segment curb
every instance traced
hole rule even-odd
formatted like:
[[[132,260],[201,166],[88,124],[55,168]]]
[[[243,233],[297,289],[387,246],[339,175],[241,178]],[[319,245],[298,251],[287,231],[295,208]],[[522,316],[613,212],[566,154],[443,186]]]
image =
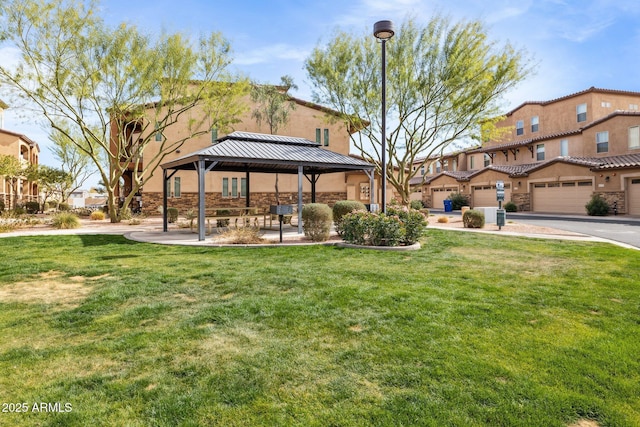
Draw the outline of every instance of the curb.
[[[412,245],[406,246],[377,246],[359,245],[341,242],[339,242],[334,245],[340,248],[361,249],[396,252],[413,251],[421,249],[421,244],[418,242]]]

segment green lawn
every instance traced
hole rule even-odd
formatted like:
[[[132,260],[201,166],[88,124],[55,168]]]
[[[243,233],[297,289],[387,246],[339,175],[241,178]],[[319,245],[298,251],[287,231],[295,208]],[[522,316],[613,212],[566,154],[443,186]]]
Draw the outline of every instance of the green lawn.
[[[27,403],[28,413],[0,413],[0,426],[48,425],[161,426],[191,425],[410,426],[568,426],[580,420],[595,420],[599,426],[640,426],[640,253],[605,244],[520,239],[430,229],[420,251],[397,253],[323,247],[237,248],[168,247],[134,243],[118,236],[50,236],[0,239],[0,399],[4,411],[16,409],[15,403]],[[43,402],[68,412],[33,412],[33,405]]]

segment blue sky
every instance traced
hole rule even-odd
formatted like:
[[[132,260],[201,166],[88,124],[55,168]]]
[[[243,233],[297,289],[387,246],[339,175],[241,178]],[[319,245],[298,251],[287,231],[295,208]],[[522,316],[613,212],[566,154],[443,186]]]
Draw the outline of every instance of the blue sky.
[[[303,68],[304,60],[315,46],[327,42],[336,28],[359,34],[372,31],[375,21],[386,19],[399,23],[409,16],[424,22],[435,13],[451,16],[454,20],[479,19],[487,23],[490,38],[500,43],[507,41],[527,51],[536,64],[535,74],[505,97],[504,112],[526,101],[544,101],[592,87],[640,91],[640,8],[637,0],[428,0],[231,0],[103,0],[99,14],[112,24],[125,21],[147,31],[165,30],[195,35],[219,30],[233,45],[234,68],[255,80],[265,83],[278,83],[281,75],[291,75],[299,88],[295,96],[311,101],[311,90]],[[18,118],[17,111],[7,110],[5,117],[5,129],[23,133],[40,144],[42,152],[41,163],[55,165],[47,147],[47,134],[40,129]],[[4,53],[0,48],[0,60]]]

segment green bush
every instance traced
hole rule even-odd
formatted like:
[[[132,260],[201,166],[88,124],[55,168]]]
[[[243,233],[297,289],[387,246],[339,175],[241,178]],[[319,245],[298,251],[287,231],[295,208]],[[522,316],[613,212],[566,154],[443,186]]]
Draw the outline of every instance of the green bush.
[[[402,223],[397,215],[386,215],[382,213],[374,216],[374,220],[371,224],[369,239],[372,246],[398,246],[403,238],[403,234]]]
[[[406,245],[411,245],[419,241],[419,240],[425,233],[427,225],[428,209],[426,215],[420,211],[412,209],[407,209],[403,207],[390,207],[386,210],[388,215],[394,215],[398,216],[402,224],[403,229],[401,242]]]
[[[366,211],[356,211],[351,213],[344,215],[342,219],[342,239],[347,242],[358,245],[364,245],[368,243],[372,223],[377,215]]]
[[[455,210],[460,210],[464,206],[469,206],[469,197],[458,192],[454,192],[449,195],[447,199],[452,201],[452,209]]]
[[[0,200],[0,213],[4,211],[5,209],[5,204],[3,200]]]
[[[366,211],[366,206],[362,203],[358,201],[345,200],[343,201],[339,201],[335,203],[332,210],[335,227],[337,233],[342,237],[342,220],[343,216],[349,213],[356,211]]]
[[[302,212],[303,227],[305,235],[315,242],[328,240],[330,234],[331,226],[333,219],[332,210],[327,204],[312,203],[304,205]]]
[[[58,204],[58,210],[61,211],[68,211],[71,209],[69,204],[67,203],[62,202]]]
[[[16,205],[13,211],[15,215],[22,215],[26,214],[26,210],[24,206],[20,205]]]
[[[419,210],[425,207],[422,201],[423,200],[412,200],[410,204],[411,209],[418,210]]]
[[[511,201],[508,202],[504,204],[504,208],[506,212],[517,212],[517,205]]]
[[[167,212],[168,222],[170,223],[174,223],[177,221],[178,217],[178,213],[179,213],[177,208],[169,207],[168,209],[167,207]]]
[[[401,244],[410,245],[416,243],[424,234],[427,224],[426,218],[421,212],[391,204],[387,209],[387,215],[367,212],[354,212],[343,216],[343,240],[349,243],[361,245],[388,246],[397,246]]]
[[[609,206],[605,199],[599,194],[594,194],[589,202],[585,205],[588,215],[593,216],[604,216],[608,215],[609,211]]]
[[[55,215],[52,220],[52,227],[59,229],[72,229],[80,227],[80,223],[79,219],[75,214],[67,212],[63,212]]]
[[[31,214],[37,214],[40,210],[40,206],[39,202],[35,201],[30,201],[25,203],[24,208],[25,206],[26,213]]]
[[[463,224],[465,228],[483,228],[485,224],[485,217],[483,212],[476,210],[470,209],[465,212],[463,216]]]

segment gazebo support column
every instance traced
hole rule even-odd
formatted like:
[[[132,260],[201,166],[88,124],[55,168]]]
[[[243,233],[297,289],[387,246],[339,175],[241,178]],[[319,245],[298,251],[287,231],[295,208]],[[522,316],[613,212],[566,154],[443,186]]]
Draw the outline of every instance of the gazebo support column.
[[[168,203],[167,186],[167,170],[163,168],[163,181],[162,179],[163,187],[163,232],[168,232],[168,222],[167,207]]]
[[[302,234],[302,216],[303,194],[303,166],[299,165],[298,168],[298,234]]]
[[[375,198],[375,170],[363,170],[364,173],[369,177],[370,181],[370,204],[374,204],[376,199]]]
[[[205,241],[205,196],[206,198],[205,189],[205,161],[202,159],[197,160],[198,186],[198,241]]]

